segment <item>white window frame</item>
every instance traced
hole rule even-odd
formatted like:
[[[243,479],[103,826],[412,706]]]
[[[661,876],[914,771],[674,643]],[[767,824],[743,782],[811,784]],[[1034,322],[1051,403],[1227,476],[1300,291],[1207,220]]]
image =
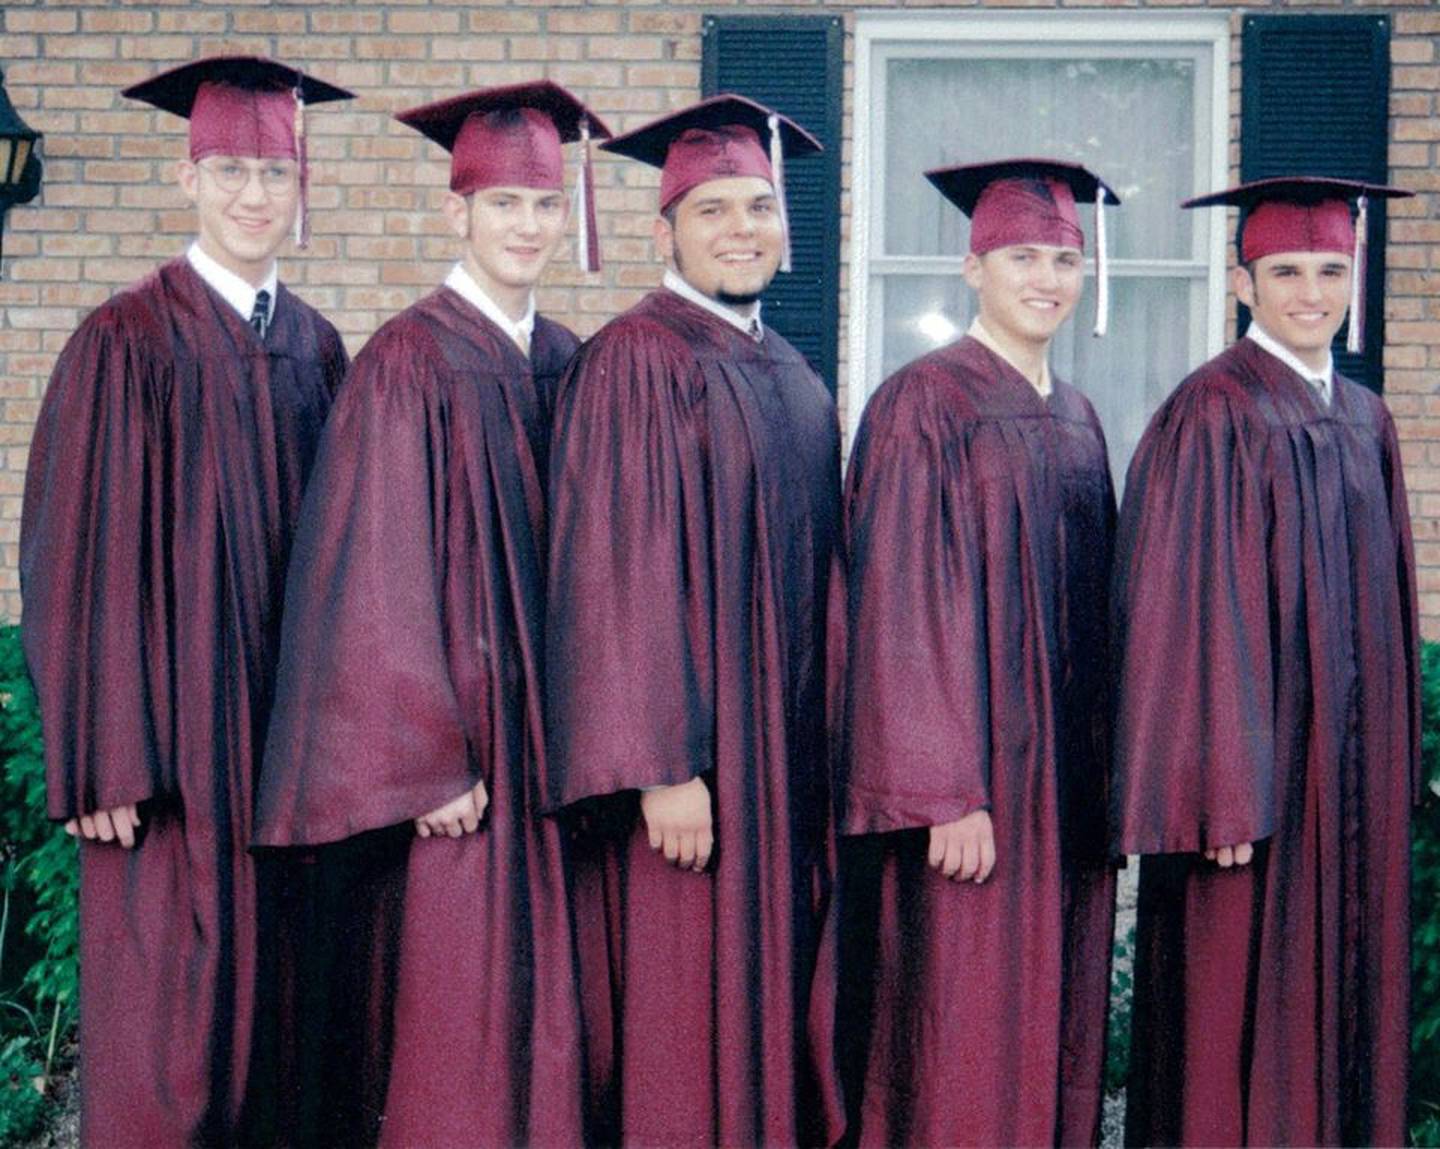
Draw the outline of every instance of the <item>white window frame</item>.
[[[891,270],[958,274],[963,253],[940,257],[883,257],[883,208],[863,173],[874,171],[871,123],[885,123],[884,58],[900,43],[933,45],[935,55],[974,55],[982,45],[984,58],[1051,55],[1057,43],[1093,46],[1105,54],[1132,56],[1131,46],[1208,46],[1210,62],[1208,149],[1196,151],[1196,194],[1228,185],[1230,134],[1230,65],[1231,33],[1228,14],[1058,12],[1051,10],[997,13],[858,13],[855,21],[854,52],[851,237],[849,277],[847,425],[852,443],[867,400],[880,383],[880,313],[870,307],[871,240]],[[1223,348],[1226,300],[1226,227],[1220,213],[1204,213],[1196,221],[1197,246],[1207,253],[1203,360]],[[1126,261],[1129,268],[1158,270],[1177,261]]]

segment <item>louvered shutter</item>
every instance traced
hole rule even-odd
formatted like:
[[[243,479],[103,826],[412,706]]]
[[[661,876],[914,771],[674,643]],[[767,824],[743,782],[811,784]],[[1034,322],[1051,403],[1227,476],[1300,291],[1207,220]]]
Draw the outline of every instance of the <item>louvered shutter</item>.
[[[707,16],[703,22],[702,91],[705,96],[726,92],[747,96],[795,119],[822,142],[824,153],[788,162],[786,174],[793,271],[779,275],[764,296],[764,318],[805,356],[834,395],[837,383],[843,29],[839,18],[800,16]]]
[[[1243,181],[1290,174],[1316,174],[1381,183],[1388,182],[1390,22],[1386,15],[1248,15],[1242,26],[1241,172]],[[1383,388],[1385,213],[1384,200],[1370,203],[1365,344],[1360,354],[1347,354],[1343,328],[1334,345],[1338,370],[1378,392]],[[1240,330],[1248,326],[1249,316],[1242,307]]]

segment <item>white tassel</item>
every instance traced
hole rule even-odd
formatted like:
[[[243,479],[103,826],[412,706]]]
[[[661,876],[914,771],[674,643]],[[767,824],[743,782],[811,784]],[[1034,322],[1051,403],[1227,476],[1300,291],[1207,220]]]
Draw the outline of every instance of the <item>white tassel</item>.
[[[1352,280],[1349,307],[1349,324],[1346,347],[1347,351],[1353,354],[1362,351],[1364,340],[1364,318],[1366,266],[1368,243],[1368,198],[1362,194],[1358,199],[1358,208],[1355,243],[1352,261]]]
[[[588,120],[582,116],[580,124],[580,146],[577,157],[576,196],[578,211],[578,232],[577,236],[578,262],[584,272],[593,273],[596,269],[591,266],[590,251],[589,216],[588,205],[592,190],[588,185],[587,172],[587,161],[590,143],[590,134]]]
[[[308,247],[309,239],[308,214],[308,146],[305,129],[304,102],[302,86],[297,80],[293,90],[294,107],[294,128],[298,166],[298,204],[294,227],[294,242],[297,247],[303,249]]]
[[[784,182],[783,150],[778,116],[772,112],[768,118],[770,160],[774,182],[777,207],[782,230],[782,251],[779,271],[790,272],[792,268],[790,234]]]
[[[1109,294],[1108,257],[1104,207],[1105,197],[1105,187],[1097,182],[1097,191],[1095,209],[1096,251],[1096,312],[1093,337],[1102,337],[1108,332]]]

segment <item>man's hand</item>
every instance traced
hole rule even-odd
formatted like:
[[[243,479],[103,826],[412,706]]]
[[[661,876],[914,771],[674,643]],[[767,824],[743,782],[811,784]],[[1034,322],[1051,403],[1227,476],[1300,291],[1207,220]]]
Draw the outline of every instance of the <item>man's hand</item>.
[[[414,823],[420,838],[439,837],[457,838],[477,830],[489,803],[488,792],[482,779],[470,790],[435,810],[415,819]]]
[[[714,847],[710,794],[703,780],[698,777],[679,785],[661,787],[643,792],[641,796],[641,811],[646,823],[651,848],[663,852],[667,861],[682,869],[691,869],[696,872],[704,871]]]
[[[1221,868],[1229,868],[1247,865],[1253,858],[1253,847],[1251,843],[1247,842],[1236,845],[1212,848],[1205,851],[1204,856],[1207,860],[1214,862]]]
[[[928,865],[948,879],[960,881],[974,880],[976,884],[983,884],[993,871],[996,857],[992,823],[988,811],[977,810],[956,821],[931,827],[929,831]]]
[[[64,826],[65,832],[73,837],[80,836],[92,841],[117,842],[125,848],[133,848],[136,840],[135,831],[141,826],[136,803],[70,819]]]

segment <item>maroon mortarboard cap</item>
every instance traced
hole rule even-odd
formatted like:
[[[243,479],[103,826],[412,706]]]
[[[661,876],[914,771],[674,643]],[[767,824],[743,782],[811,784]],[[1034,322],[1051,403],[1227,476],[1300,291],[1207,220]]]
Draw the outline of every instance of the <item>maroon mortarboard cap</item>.
[[[1096,204],[1097,315],[1094,334],[1103,336],[1108,324],[1108,272],[1103,205],[1121,203],[1117,194],[1101,179],[1082,165],[1052,159],[1025,157],[935,169],[924,174],[949,201],[971,218],[970,251],[978,255],[1012,245],[1033,244],[1084,249],[1084,235],[1078,218],[1077,199]]]
[[[1368,199],[1408,197],[1414,193],[1399,188],[1351,180],[1301,176],[1263,179],[1184,201],[1181,206],[1187,209],[1210,206],[1234,206],[1242,210],[1236,238],[1239,258],[1243,264],[1280,253],[1321,252],[1352,255],[1351,319],[1347,345],[1350,351],[1358,351],[1363,341],[1363,309],[1361,303],[1365,266]],[[1358,220],[1352,221],[1351,200],[1358,202]]]
[[[583,141],[577,176],[582,261],[589,271],[599,268],[589,150],[590,137],[610,138],[611,133],[602,121],[569,92],[549,80],[479,90],[398,113],[395,118],[443,147],[452,154],[450,189],[465,196],[483,188],[501,186],[553,189],[564,188],[563,143]]]
[[[1084,238],[1076,206],[1077,199],[1096,203],[1103,188],[1106,203],[1119,204],[1119,197],[1105,182],[1081,165],[1049,159],[1020,158],[936,169],[925,174],[933,185],[972,220],[970,250],[977,255],[1014,244],[1041,244],[1084,249]]]
[[[214,155],[293,158],[299,163],[300,203],[296,218],[296,243],[304,247],[308,238],[308,171],[304,105],[353,98],[353,93],[314,78],[274,60],[253,56],[222,56],[203,59],[172,69],[125,89],[122,93],[189,120],[189,154],[192,162]]]
[[[1403,189],[1357,181],[1310,177],[1281,177],[1255,181],[1226,190],[1189,199],[1180,206],[1187,209],[1208,206],[1235,206],[1243,212],[1237,238],[1242,263],[1283,252],[1334,252],[1352,254],[1357,237],[1350,206],[1352,201],[1373,198],[1394,198],[1412,195]]]
[[[818,140],[794,121],[758,103],[738,95],[721,94],[665,116],[601,145],[604,150],[620,154],[661,169],[660,208],[662,213],[696,187],[711,180],[750,176],[764,179],[775,191],[786,236],[782,270],[789,270],[789,230],[785,204],[783,163],[787,159],[823,151]]]
[[[190,120],[190,159],[197,160],[214,154],[300,158],[302,130],[298,128],[297,106],[353,98],[353,93],[309,76],[277,61],[255,56],[222,56],[199,60],[165,72],[125,89],[122,94]]]

